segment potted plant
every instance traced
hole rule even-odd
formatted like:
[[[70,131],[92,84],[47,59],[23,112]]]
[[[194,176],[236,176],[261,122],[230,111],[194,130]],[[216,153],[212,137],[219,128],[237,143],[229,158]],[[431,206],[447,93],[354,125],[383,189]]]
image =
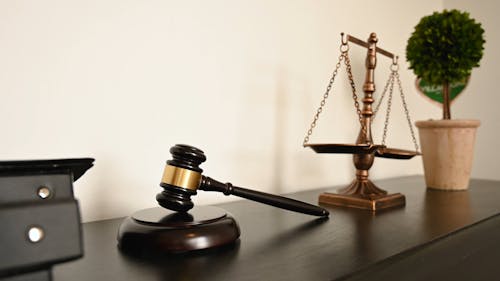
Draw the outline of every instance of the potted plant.
[[[430,188],[449,190],[462,190],[468,187],[469,180],[472,163],[476,130],[480,123],[480,120],[457,120],[451,119],[450,104],[455,95],[450,95],[452,85],[468,81],[472,68],[478,67],[483,54],[483,46],[485,41],[483,37],[484,31],[480,23],[469,17],[469,13],[456,10],[444,10],[422,18],[409,39],[406,50],[407,61],[417,77],[435,88],[441,89],[441,98],[436,100],[442,103],[443,111],[443,120],[416,121],[416,125],[419,129],[426,184]]]

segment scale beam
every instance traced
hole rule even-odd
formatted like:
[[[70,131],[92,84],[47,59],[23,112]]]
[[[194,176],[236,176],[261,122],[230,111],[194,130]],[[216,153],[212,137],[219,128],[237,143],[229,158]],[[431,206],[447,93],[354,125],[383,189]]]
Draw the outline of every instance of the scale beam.
[[[367,42],[357,38],[351,35],[347,34],[346,37],[347,41],[351,42],[360,46],[367,48],[367,49],[370,48],[370,44]],[[397,56],[388,51],[385,50],[379,47],[376,47],[376,52],[393,59],[398,57]]]

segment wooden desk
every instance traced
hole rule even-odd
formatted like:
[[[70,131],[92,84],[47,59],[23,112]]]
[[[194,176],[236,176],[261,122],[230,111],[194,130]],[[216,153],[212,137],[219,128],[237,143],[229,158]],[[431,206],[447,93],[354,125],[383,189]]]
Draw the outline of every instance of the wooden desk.
[[[319,220],[313,217],[286,211],[246,200],[218,205],[234,215],[240,226],[242,235],[239,242],[232,247],[203,253],[172,256],[138,258],[125,255],[116,248],[116,234],[122,218],[83,224],[85,255],[83,259],[54,267],[54,280],[123,280],[317,280],[500,280],[500,181],[472,180],[470,188],[467,192],[451,192],[427,191],[422,175],[374,181],[381,187],[391,192],[400,192],[406,195],[406,207],[375,213],[369,211],[338,208],[329,208],[332,216],[327,220]],[[288,195],[293,198],[315,203],[324,189],[297,193]]]

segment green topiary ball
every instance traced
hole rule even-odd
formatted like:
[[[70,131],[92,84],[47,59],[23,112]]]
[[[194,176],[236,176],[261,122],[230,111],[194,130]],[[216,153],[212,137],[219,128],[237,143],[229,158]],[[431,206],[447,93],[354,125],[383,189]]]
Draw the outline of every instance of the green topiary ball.
[[[445,82],[450,83],[463,80],[469,76],[473,67],[478,67],[483,54],[485,40],[483,37],[484,31],[480,23],[476,23],[475,20],[469,17],[469,13],[456,10],[449,11],[445,10],[441,13],[435,12],[431,15],[422,18],[416,26],[414,31],[408,41],[406,51],[406,58],[414,72],[417,76],[434,85],[441,85]]]

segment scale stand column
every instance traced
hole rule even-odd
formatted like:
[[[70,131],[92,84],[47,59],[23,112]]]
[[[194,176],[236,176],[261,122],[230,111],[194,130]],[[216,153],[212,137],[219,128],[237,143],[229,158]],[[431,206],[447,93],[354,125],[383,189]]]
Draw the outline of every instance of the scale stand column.
[[[389,195],[386,191],[379,188],[369,180],[369,170],[373,164],[375,156],[374,153],[353,154],[353,162],[356,169],[356,177],[351,184],[335,193],[324,193],[319,196],[319,203],[323,204],[368,209],[374,211],[387,208],[405,205],[405,196],[399,193]],[[356,144],[362,144],[373,145],[371,129],[372,115],[373,117],[372,103],[374,102],[373,95],[375,90],[374,77],[374,73],[376,65],[376,54],[379,49],[375,46],[378,40],[375,33],[371,33],[368,42],[364,42],[351,36],[347,39],[352,42],[367,48],[366,71],[365,81],[363,86],[364,98],[362,99],[363,105],[361,112],[362,120],[362,126],[356,142]]]

